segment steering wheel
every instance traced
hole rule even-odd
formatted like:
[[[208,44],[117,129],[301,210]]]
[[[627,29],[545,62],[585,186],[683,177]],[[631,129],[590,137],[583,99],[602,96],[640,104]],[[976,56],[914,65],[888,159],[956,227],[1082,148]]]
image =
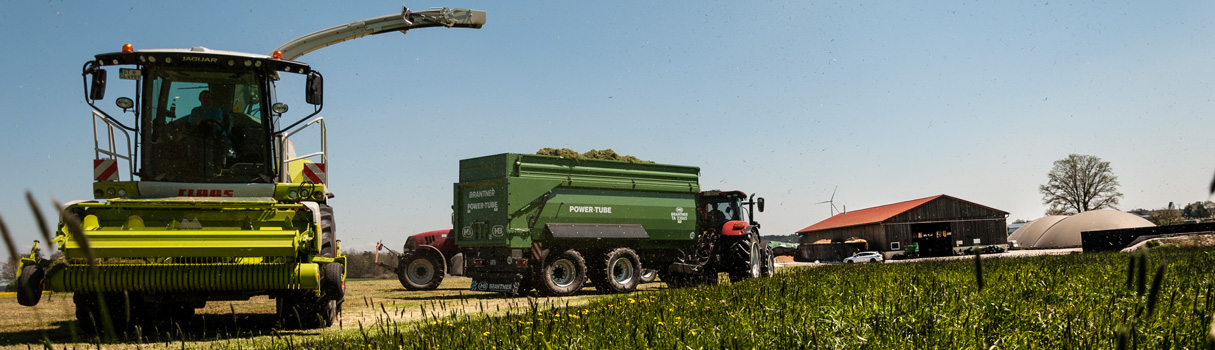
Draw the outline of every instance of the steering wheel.
[[[211,137],[218,136],[221,131],[222,133],[222,124],[220,121],[211,119],[204,119],[196,126],[196,130],[198,134],[208,138]]]

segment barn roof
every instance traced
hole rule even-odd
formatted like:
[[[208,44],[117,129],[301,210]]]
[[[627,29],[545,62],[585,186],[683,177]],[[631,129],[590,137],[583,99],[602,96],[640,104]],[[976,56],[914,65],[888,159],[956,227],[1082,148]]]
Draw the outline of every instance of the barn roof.
[[[798,231],[799,234],[815,231],[846,227],[880,223],[898,215],[937,199],[942,198],[948,198],[986,208],[995,211],[1000,211],[942,194],[935,196],[896,203],[838,214]]]

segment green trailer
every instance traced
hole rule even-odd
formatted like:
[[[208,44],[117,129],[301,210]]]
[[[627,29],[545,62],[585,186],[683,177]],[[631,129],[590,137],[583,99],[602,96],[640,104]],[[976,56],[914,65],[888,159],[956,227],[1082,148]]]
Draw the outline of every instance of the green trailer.
[[[585,159],[581,160],[530,154],[501,154],[460,161],[460,182],[454,185],[454,237],[463,257],[464,273],[473,279],[471,290],[517,293],[533,288],[545,295],[568,295],[579,291],[587,280],[600,290],[625,293],[635,289],[643,269],[656,269],[667,284],[680,285],[714,282],[718,272],[728,272],[733,279],[753,278],[773,273],[770,250],[759,245],[759,225],[753,217],[756,208],[762,211],[764,201],[737,191],[700,191],[698,167]]]

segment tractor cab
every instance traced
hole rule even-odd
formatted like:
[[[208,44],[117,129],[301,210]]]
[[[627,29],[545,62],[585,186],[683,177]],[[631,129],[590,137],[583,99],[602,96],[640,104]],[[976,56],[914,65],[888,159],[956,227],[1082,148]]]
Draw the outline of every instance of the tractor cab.
[[[756,198],[753,194],[750,198],[742,191],[725,191],[713,190],[701,192],[698,211],[703,221],[701,226],[724,234],[735,232],[741,233],[741,229],[753,224],[757,229],[759,224],[753,219],[756,208],[762,213],[764,206],[764,198]],[[735,228],[736,225],[725,225],[729,223],[741,223],[743,227]]]
[[[203,48],[134,51],[128,44],[121,52],[101,54],[84,66],[84,75],[90,78],[86,100],[94,109],[97,148],[95,198],[234,197],[270,197],[275,183],[324,183],[325,150],[305,157],[296,157],[286,131],[318,113],[322,106],[321,75],[305,64],[269,56],[214,50]],[[312,114],[285,128],[280,128],[280,119],[289,107],[276,99],[276,83],[284,73],[305,75],[307,79],[306,101],[315,106]],[[132,94],[117,98],[115,114],[108,113],[94,103],[105,97],[107,86],[107,69],[118,65],[119,80],[132,82]],[[126,166],[129,183],[121,182],[121,165]],[[324,148],[323,119],[318,118],[307,125],[320,122]],[[304,158],[320,156],[319,164]],[[117,113],[133,115],[131,119],[119,117]],[[236,184],[266,184],[259,186],[233,186]]]

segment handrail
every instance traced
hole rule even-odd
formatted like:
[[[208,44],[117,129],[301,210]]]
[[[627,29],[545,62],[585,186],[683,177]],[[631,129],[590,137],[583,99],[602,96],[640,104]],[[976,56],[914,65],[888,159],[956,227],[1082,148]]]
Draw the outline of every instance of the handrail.
[[[120,125],[118,129],[121,131],[126,139],[126,155],[120,154],[116,143],[115,134],[115,125],[113,121],[97,111],[92,111],[93,119],[95,155],[95,159],[106,159],[101,156],[105,155],[112,159],[121,159],[127,161],[128,173],[128,181],[134,181],[133,176],[135,172],[135,164],[132,157],[132,143],[130,133]],[[106,140],[104,149],[98,134],[98,127],[97,120],[102,120],[106,125]]]
[[[289,133],[280,135],[279,143],[280,157],[281,162],[280,167],[280,182],[287,183],[291,181],[291,175],[288,170],[288,162],[320,156],[321,158],[321,163],[328,165],[327,148],[327,131],[323,117],[318,117]],[[320,141],[321,151],[312,153],[305,155],[288,158],[287,147],[290,137],[306,129],[313,124],[320,124]],[[328,181],[327,173],[324,180]]]

